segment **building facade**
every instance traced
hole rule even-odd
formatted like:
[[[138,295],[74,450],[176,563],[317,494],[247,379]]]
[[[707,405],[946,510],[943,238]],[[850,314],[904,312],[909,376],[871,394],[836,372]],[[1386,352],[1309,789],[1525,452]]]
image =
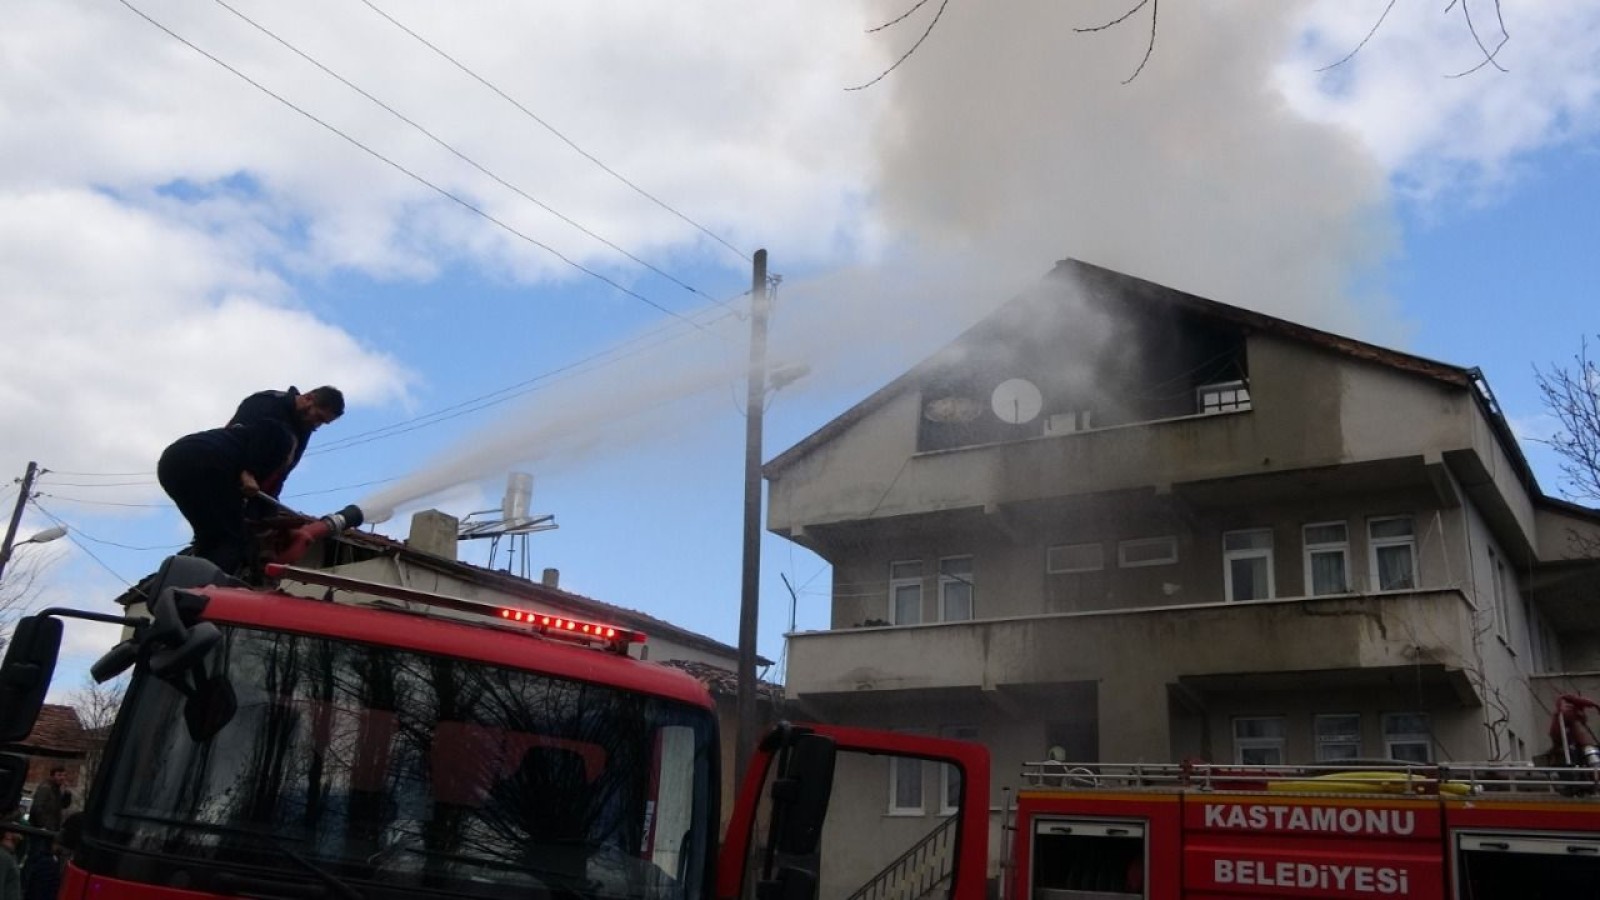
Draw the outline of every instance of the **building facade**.
[[[787,695],[803,716],[976,739],[992,749],[997,790],[1016,786],[1022,760],[1311,762],[1353,759],[1446,760],[1528,759],[1541,751],[1556,692],[1600,687],[1587,672],[1600,668],[1600,564],[1573,549],[1600,534],[1600,514],[1543,496],[1481,374],[1298,325],[1069,260],[1029,292],[767,464],[770,530],[816,551],[833,566],[831,627],[790,636]],[[879,773],[882,828],[922,828],[952,806],[951,773],[898,763]]]

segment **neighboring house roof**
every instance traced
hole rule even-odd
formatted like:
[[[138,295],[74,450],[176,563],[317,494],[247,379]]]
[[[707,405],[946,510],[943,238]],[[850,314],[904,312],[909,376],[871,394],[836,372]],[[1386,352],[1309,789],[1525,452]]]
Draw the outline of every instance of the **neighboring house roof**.
[[[1077,260],[1061,260],[1046,278],[1076,280],[1097,295],[1113,297],[1126,303],[1152,309],[1183,311],[1236,325],[1247,332],[1259,332],[1318,347],[1343,356],[1391,368],[1467,390],[1479,403],[1519,472],[1524,484],[1535,497],[1542,496],[1511,430],[1501,414],[1479,370],[1449,364],[1327,332],[1265,314],[1225,304]],[[930,372],[949,362],[955,349],[986,328],[992,316],[973,326],[952,342],[765,464],[762,474],[773,479],[818,447],[825,445],[860,420],[906,390],[916,389]]]
[[[416,550],[403,542],[371,532],[349,531],[338,536],[336,540],[400,557],[408,564],[430,569],[510,596],[538,603],[570,614],[582,619],[592,619],[642,632],[648,636],[669,638],[675,643],[725,657],[737,658],[737,648],[646,613],[549,586],[505,572]],[[758,657],[758,665],[771,665],[771,661]]]
[[[663,665],[684,671],[696,679],[715,696],[735,696],[737,692],[737,673],[722,667],[698,661],[688,660],[671,660],[663,662]],[[758,698],[774,703],[781,703],[784,697],[784,686],[764,681],[758,681],[757,688]]]
[[[45,704],[41,709],[39,717],[30,733],[17,745],[34,755],[66,757],[80,757],[87,753],[89,745],[86,733],[75,709],[69,706],[54,704]]]

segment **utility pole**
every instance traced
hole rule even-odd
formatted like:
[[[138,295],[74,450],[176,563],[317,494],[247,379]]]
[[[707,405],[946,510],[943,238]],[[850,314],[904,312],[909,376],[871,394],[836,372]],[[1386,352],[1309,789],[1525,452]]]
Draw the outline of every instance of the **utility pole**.
[[[30,498],[33,484],[39,470],[36,462],[30,461],[23,476],[17,500],[2,542],[0,542],[0,576],[3,576],[4,569],[12,554],[15,537],[25,505]]]
[[[757,704],[756,663],[760,561],[760,537],[762,502],[761,460],[762,456],[763,416],[766,388],[766,352],[768,305],[767,282],[767,251],[759,248],[754,255],[751,297],[751,332],[746,411],[747,426],[744,483],[743,560],[739,630],[736,708],[738,720],[735,768],[737,785],[742,783],[748,761],[756,747],[759,726]]]

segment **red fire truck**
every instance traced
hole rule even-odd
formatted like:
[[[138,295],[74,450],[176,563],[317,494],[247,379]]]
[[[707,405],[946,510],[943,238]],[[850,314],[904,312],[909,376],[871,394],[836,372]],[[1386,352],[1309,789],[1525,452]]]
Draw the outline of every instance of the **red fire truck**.
[[[1004,895],[1012,900],[1227,900],[1231,898],[1413,898],[1469,900],[1600,897],[1600,771],[1590,768],[1506,766],[1405,766],[1269,768],[1238,766],[1078,766],[1048,762],[1028,765],[1005,833],[1011,845]]]
[[[492,606],[282,566],[267,568],[278,588],[243,587],[201,559],[178,556],[140,587],[146,610],[125,616],[54,608],[20,621],[0,667],[0,742],[17,742],[32,728],[52,676],[66,619],[121,623],[126,638],[91,669],[101,680],[131,669],[131,679],[88,795],[60,896],[84,900],[229,897],[308,898],[530,897],[659,900],[815,898],[836,754],[907,755],[956,768],[972,797],[988,797],[987,759],[980,748],[941,740],[846,729],[782,725],[762,743],[719,849],[719,739],[713,699],[692,677],[628,653],[643,636],[613,626]],[[27,768],[24,757],[0,753],[0,806],[14,807]],[[982,897],[984,869],[981,840],[951,885],[960,897]],[[964,831],[985,834],[987,804],[972,803]],[[283,591],[291,582],[314,586],[315,600]]]

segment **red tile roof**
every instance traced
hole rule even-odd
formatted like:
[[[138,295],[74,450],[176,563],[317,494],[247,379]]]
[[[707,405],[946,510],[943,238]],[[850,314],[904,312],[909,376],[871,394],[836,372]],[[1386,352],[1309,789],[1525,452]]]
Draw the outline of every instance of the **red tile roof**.
[[[88,738],[75,709],[69,706],[46,703],[42,708],[32,732],[18,745],[36,753],[63,756],[81,756],[88,751]]]

